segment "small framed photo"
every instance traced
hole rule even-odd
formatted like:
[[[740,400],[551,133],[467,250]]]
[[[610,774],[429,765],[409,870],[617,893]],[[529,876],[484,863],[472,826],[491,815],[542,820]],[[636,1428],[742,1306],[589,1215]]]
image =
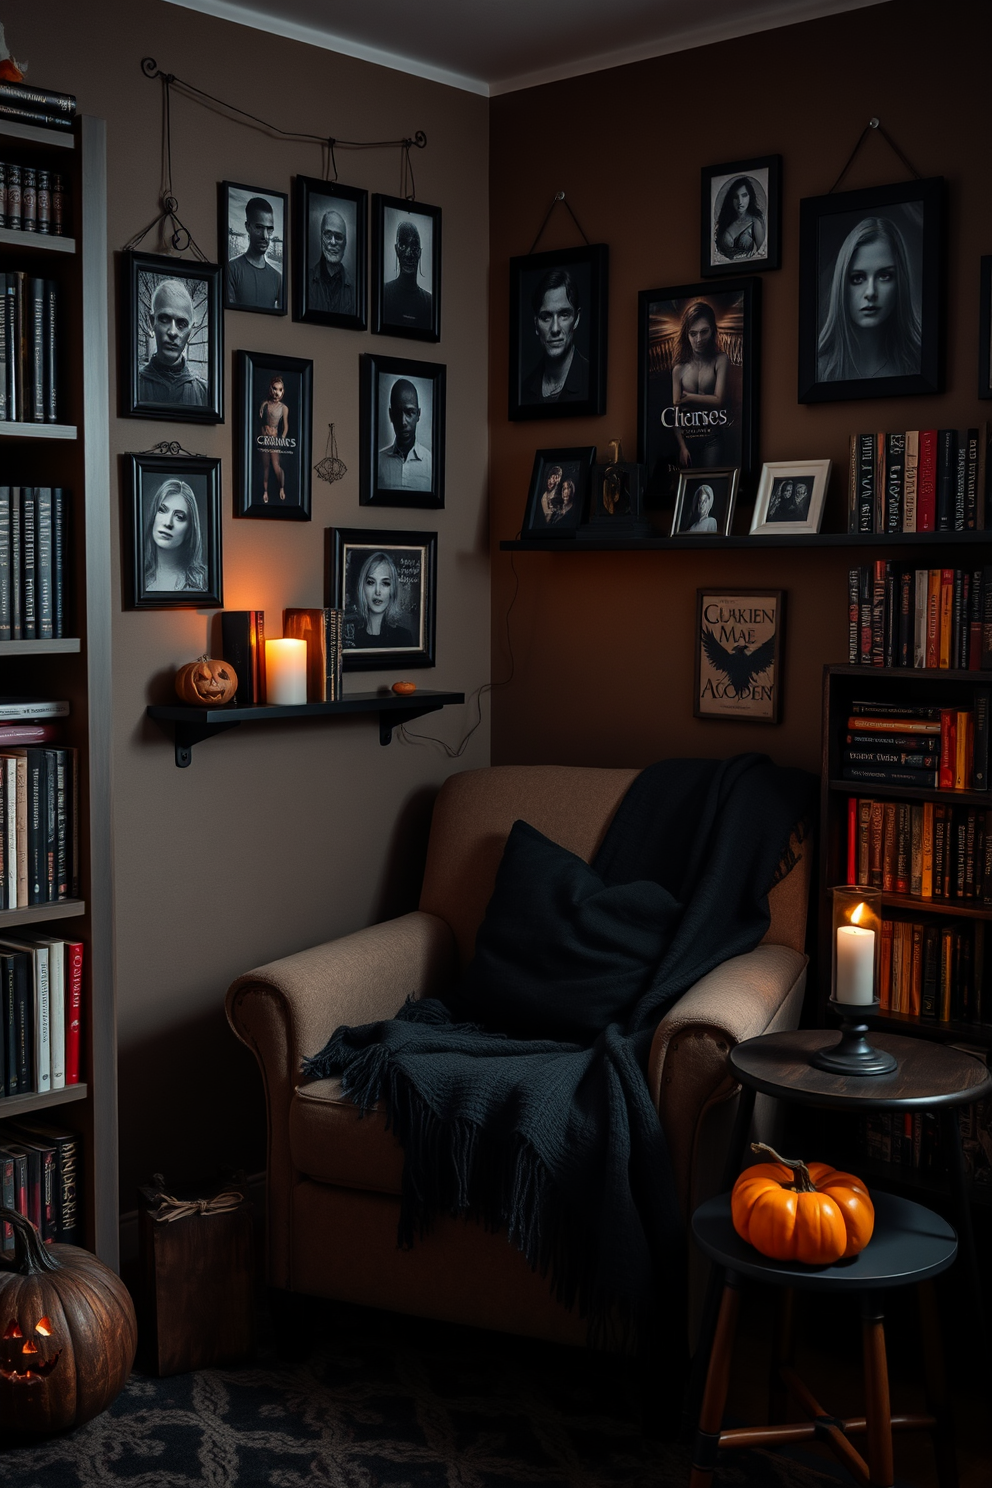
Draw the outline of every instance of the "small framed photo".
[[[360,356],[360,505],[394,507],[442,508],[444,504],[444,455],[446,368],[440,364],[385,357],[371,353]]]
[[[808,403],[941,392],[943,388],[944,178],[931,178],[801,200],[800,210],[799,402]]]
[[[702,471],[683,471],[679,477],[671,536],[730,535],[739,477],[738,468],[731,468]]]
[[[130,570],[127,603],[133,609],[197,608],[219,608],[223,605],[221,534],[221,462],[218,458],[131,453],[127,455]]]
[[[762,470],[750,529],[751,533],[785,534],[819,533],[825,497],[832,466],[830,459],[810,461],[764,463]]]
[[[694,714],[695,718],[778,723],[781,715],[781,663],[785,597],[783,590],[710,588],[697,590]]]
[[[207,423],[223,423],[223,325],[219,266],[194,260],[127,250],[122,256],[122,413],[126,416]]]
[[[437,532],[415,532],[360,529],[327,529],[325,604],[344,611],[343,642],[343,666],[346,671],[434,666],[435,662]]]
[[[589,495],[592,468],[596,457],[596,446],[541,450],[536,452],[532,476],[522,530],[522,538],[573,538],[584,516]]]
[[[704,277],[738,273],[743,269],[754,271],[779,269],[781,260],[781,200],[782,156],[772,155],[703,168],[701,186],[701,272]]]
[[[240,310],[263,314],[285,315],[287,311],[286,294],[288,199],[286,193],[225,181],[219,184],[219,212],[218,241],[223,279],[223,305],[225,310]]]
[[[372,330],[377,333],[435,342],[440,340],[441,252],[441,209],[418,202],[376,194],[372,198],[372,236],[374,312]]]
[[[308,521],[311,517],[312,377],[312,361],[245,351],[237,352],[239,396],[238,473],[234,515]]]
[[[298,175],[294,180],[294,320],[356,330],[366,330],[367,192],[337,183]]]
[[[992,256],[984,256],[981,260],[978,398],[983,399],[992,398]]]
[[[509,419],[514,420],[559,418],[603,414],[606,404],[608,249],[604,244],[575,249],[528,255],[510,260],[510,312]]]

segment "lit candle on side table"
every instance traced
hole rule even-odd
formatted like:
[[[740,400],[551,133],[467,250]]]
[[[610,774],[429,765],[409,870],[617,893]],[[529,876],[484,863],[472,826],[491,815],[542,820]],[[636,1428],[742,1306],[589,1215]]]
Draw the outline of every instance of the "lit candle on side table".
[[[840,1042],[817,1051],[810,1060],[814,1067],[845,1076],[881,1075],[893,1072],[897,1067],[897,1060],[887,1052],[873,1048],[867,1041],[868,1017],[879,1010],[878,985],[881,938],[881,891],[869,887],[845,885],[832,888],[832,994],[827,1005],[841,1020]]]
[[[307,652],[305,639],[287,639],[266,640],[266,703],[273,705],[298,705],[307,703]]]
[[[836,974],[834,996],[839,1003],[870,1005],[875,999],[875,930],[861,926],[859,922],[864,916],[867,907],[862,902],[852,913],[850,923],[838,926],[836,936]]]

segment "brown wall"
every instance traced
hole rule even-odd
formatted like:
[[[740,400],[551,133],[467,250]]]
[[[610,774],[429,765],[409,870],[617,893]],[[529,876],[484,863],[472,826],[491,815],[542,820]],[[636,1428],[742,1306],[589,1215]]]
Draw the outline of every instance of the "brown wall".
[[[992,42],[992,11],[984,0],[951,0],[936,12],[928,0],[894,0],[886,4],[496,98],[491,107],[491,430],[494,676],[509,672],[504,620],[518,574],[519,590],[510,620],[515,672],[511,684],[493,694],[493,761],[636,765],[670,754],[719,755],[762,749],[781,761],[818,769],[821,666],[846,659],[846,571],[853,557],[845,550],[591,554],[500,554],[497,543],[519,531],[535,448],[596,443],[605,458],[608,439],[622,437],[627,458],[635,458],[637,431],[637,293],[641,289],[698,282],[700,167],[775,152],[784,156],[783,268],[764,275],[759,459],[831,458],[836,464],[823,528],[842,531],[848,438],[851,431],[973,424],[988,411],[976,401],[979,256],[992,250],[986,62]],[[943,396],[807,406],[797,405],[798,202],[829,191],[869,117],[875,114],[923,176],[945,175],[949,196],[948,390]],[[611,257],[608,403],[605,417],[510,424],[506,419],[508,259],[527,251],[554,194],[563,189],[591,241],[608,243]],[[696,588],[704,584],[783,587],[788,597],[783,719],[778,726],[701,721],[692,717],[692,657]],[[905,179],[905,171],[880,136],[870,137],[844,185],[854,188]],[[560,206],[540,247],[565,247],[581,241]],[[751,511],[741,509],[733,530],[746,533]]]
[[[7,20],[10,49],[31,62],[30,81],[77,93],[82,110],[108,119],[110,244],[117,250],[158,212],[162,86],[141,76],[141,57],[282,126],[361,139],[391,139],[425,129],[430,144],[415,160],[418,195],[444,209],[443,341],[429,346],[242,313],[226,314],[227,420],[215,427],[110,418],[113,456],[169,438],[224,460],[224,594],[227,608],[264,608],[271,634],[280,635],[283,606],[321,605],[323,533],[329,525],[416,528],[439,531],[438,667],[415,674],[421,685],[471,691],[489,676],[486,507],[486,377],[487,103],[480,98],[290,41],[152,0],[102,0],[97,8],[52,0]],[[114,609],[116,920],[120,1050],[123,1209],[133,1208],[135,1182],[154,1171],[197,1178],[223,1159],[261,1168],[261,1091],[253,1060],[227,1031],[222,995],[235,974],[409,906],[418,888],[418,864],[433,794],[448,772],[488,762],[488,719],[454,765],[436,747],[380,746],[374,717],[240,730],[198,746],[189,769],[176,770],[166,735],[143,718],[146,703],[170,700],[172,672],[208,646],[210,612],[125,611],[121,599],[119,551],[114,553]],[[315,460],[323,454],[327,423],[333,420],[348,476],[333,488],[315,479],[311,524],[233,519],[233,354],[240,348],[284,352],[314,360]],[[367,509],[358,506],[358,357],[370,350],[444,362],[448,366],[447,508],[444,512]],[[216,254],[216,182],[227,179],[289,191],[292,174],[321,175],[319,147],[282,142],[178,97],[173,104],[173,170],[181,217],[210,259]],[[400,165],[396,151],[340,152],[342,181],[397,195]],[[470,714],[458,707],[413,725],[457,744]],[[347,689],[366,690],[394,681],[393,673],[348,674]],[[122,497],[118,478],[109,494],[116,520]]]

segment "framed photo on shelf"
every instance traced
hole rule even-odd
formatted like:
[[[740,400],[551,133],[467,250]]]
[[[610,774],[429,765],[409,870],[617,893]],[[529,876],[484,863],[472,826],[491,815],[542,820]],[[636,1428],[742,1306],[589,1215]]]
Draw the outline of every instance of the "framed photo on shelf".
[[[671,532],[671,536],[692,535],[730,535],[737,492],[739,470],[735,467],[705,471],[682,471],[679,477]]]
[[[342,666],[346,671],[434,666],[435,662],[437,532],[390,531],[371,529],[327,529],[325,605],[344,610]]]
[[[308,521],[311,517],[312,375],[312,361],[245,351],[237,352],[239,398],[237,447],[239,455],[234,515]]]
[[[286,315],[288,197],[285,193],[224,181],[219,184],[219,212],[218,239],[220,263],[223,277],[223,306],[225,310],[241,310],[261,314]]]
[[[739,273],[744,269],[755,271],[779,269],[781,260],[781,197],[782,155],[771,155],[703,168],[701,175],[701,273],[705,277]]]
[[[444,507],[444,476],[446,368],[441,364],[385,357],[369,352],[360,356],[360,504],[369,506],[437,508]]]
[[[832,463],[829,459],[820,460],[765,463],[762,468],[750,530],[751,534],[819,534]]]
[[[941,392],[943,388],[944,178],[932,178],[805,199],[800,202],[799,403],[809,403]]]
[[[596,446],[540,450],[536,451],[531,481],[521,534],[524,539],[533,538],[549,539],[574,537],[584,515],[589,495],[591,474],[596,454]]]
[[[221,460],[214,457],[133,453],[126,455],[129,551],[127,607],[136,609],[219,608],[223,605],[221,533]]]
[[[293,320],[355,330],[366,330],[367,192],[338,183],[298,175],[293,182],[294,284]]]
[[[648,498],[657,506],[673,494],[680,471],[739,469],[742,481],[748,478],[756,461],[760,279],[747,278],[716,285],[703,284],[644,291],[639,294],[639,460],[646,465]]]
[[[377,333],[435,342],[440,340],[441,261],[441,209],[418,202],[376,194],[372,198],[372,241],[374,309],[372,330]]]
[[[206,423],[223,423],[223,322],[219,266],[195,260],[128,250],[122,254],[122,413],[126,416]]]
[[[697,718],[779,723],[781,711],[781,663],[784,610],[784,590],[710,588],[697,590],[697,615],[694,681],[694,714]]]
[[[981,258],[980,286],[979,360],[978,397],[982,399],[992,398],[992,255]]]
[[[605,413],[608,303],[608,248],[604,244],[517,257],[510,260],[510,296],[509,419],[514,420],[561,418]]]

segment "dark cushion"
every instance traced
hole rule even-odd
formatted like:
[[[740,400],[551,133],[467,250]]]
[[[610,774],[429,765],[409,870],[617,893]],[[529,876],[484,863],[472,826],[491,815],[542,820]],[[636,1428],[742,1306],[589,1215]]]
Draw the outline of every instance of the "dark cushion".
[[[455,1017],[520,1037],[590,1043],[610,1022],[622,1022],[650,985],[679,918],[680,907],[666,889],[648,880],[610,886],[583,860],[519,819],[509,834],[489,905],[477,937],[475,955],[449,1001]]]

